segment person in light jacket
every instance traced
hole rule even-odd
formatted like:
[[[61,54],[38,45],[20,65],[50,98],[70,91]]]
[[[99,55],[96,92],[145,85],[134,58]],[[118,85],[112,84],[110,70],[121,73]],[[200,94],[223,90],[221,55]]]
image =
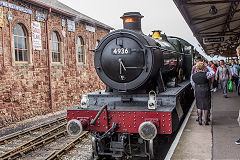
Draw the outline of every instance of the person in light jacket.
[[[217,69],[215,79],[220,81],[221,86],[223,90],[223,94],[225,98],[228,98],[227,93],[227,85],[228,81],[232,79],[232,75],[230,69],[227,65],[224,64],[224,60],[220,60],[220,65]]]

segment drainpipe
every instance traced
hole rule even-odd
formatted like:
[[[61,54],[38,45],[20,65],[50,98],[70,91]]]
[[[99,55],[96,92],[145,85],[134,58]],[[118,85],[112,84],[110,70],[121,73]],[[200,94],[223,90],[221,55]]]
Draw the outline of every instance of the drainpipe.
[[[13,41],[12,36],[13,36],[12,33],[13,35],[12,30],[12,23],[13,22],[9,21],[9,32],[10,36],[9,34],[10,38],[10,48],[11,62],[12,66],[16,65],[15,64],[15,60],[13,58],[13,52],[12,39]],[[10,10],[10,8],[8,8],[8,13]]]
[[[1,28],[2,32],[2,47],[3,61],[3,67],[5,67],[5,57],[4,48],[5,50],[4,43],[4,27]]]
[[[52,91],[52,84],[51,69],[51,55],[50,40],[49,31],[48,22],[50,17],[51,9],[50,7],[49,10],[47,17],[46,26],[46,33],[47,39],[46,44],[48,51],[48,64],[49,80],[49,92],[50,104],[50,108],[53,113],[54,109],[53,111],[53,106]]]

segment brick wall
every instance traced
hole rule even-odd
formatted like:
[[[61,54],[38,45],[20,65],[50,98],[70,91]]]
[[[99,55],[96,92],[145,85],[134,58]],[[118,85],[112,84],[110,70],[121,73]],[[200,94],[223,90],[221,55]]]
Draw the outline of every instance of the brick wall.
[[[8,2],[30,8],[34,13],[31,15],[3,7],[4,13],[4,27],[0,29],[0,127],[4,126],[10,123],[39,115],[64,109],[75,106],[80,104],[82,94],[96,90],[103,89],[104,85],[96,75],[93,62],[94,54],[88,51],[90,49],[95,49],[96,41],[101,39],[110,31],[96,27],[95,33],[86,31],[85,24],[78,22],[76,24],[76,32],[68,32],[66,27],[61,27],[61,19],[68,19],[62,15],[50,14],[49,20],[46,22],[41,22],[42,46],[42,51],[36,51],[31,49],[31,44],[28,46],[32,57],[32,63],[24,64],[16,64],[13,58],[13,27],[18,23],[22,23],[26,28],[28,37],[32,37],[31,28],[31,21],[35,21],[34,15],[36,10],[47,12],[42,9],[28,4],[26,6],[22,3],[21,4],[11,1]],[[51,64],[51,80],[49,80],[48,49],[47,32],[50,36],[53,30],[59,33],[61,41],[63,45],[63,63],[59,65]],[[76,58],[76,40],[78,36],[82,36],[85,44],[86,52],[86,64],[82,65],[78,65]],[[8,11],[12,11],[13,17],[12,22],[8,22],[6,16]],[[64,31],[67,32],[65,36],[61,33]],[[46,28],[46,23],[48,23],[48,31]],[[51,91],[50,88],[50,82],[51,84]]]

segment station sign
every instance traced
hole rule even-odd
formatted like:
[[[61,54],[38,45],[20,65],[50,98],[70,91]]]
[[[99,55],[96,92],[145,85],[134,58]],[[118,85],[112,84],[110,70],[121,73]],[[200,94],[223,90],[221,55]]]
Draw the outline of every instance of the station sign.
[[[204,45],[205,44],[218,43],[224,42],[224,37],[222,36],[220,37],[204,37],[203,40]]]
[[[46,21],[46,17],[44,13],[37,11],[36,12],[35,18],[38,22],[39,21],[45,22]]]
[[[62,19],[61,22],[62,27],[65,27],[65,19]]]
[[[68,31],[75,32],[75,21],[74,21],[67,19],[67,27]]]
[[[91,32],[95,32],[95,28],[91,26],[86,25],[86,30]]]
[[[36,50],[42,50],[41,34],[41,27],[40,22],[34,22],[33,20],[32,25],[32,35],[33,49]]]
[[[32,14],[32,10],[22,7],[18,6],[14,4],[3,1],[0,1],[0,6],[1,6],[13,9],[14,10],[15,10],[29,14]]]
[[[8,11],[7,14],[7,18],[10,23],[13,19],[13,16],[11,11]]]

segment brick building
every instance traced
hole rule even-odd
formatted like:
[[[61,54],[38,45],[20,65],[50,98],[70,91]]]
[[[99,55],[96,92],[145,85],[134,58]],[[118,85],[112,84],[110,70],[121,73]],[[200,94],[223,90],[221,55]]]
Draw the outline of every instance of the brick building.
[[[76,11],[56,0],[10,0],[6,1],[0,1],[0,93],[0,127],[10,123],[39,115],[64,109],[80,104],[82,92],[83,93],[103,88],[103,84],[96,75],[93,64],[93,53],[88,49],[94,49],[98,42],[113,28],[91,18]]]

